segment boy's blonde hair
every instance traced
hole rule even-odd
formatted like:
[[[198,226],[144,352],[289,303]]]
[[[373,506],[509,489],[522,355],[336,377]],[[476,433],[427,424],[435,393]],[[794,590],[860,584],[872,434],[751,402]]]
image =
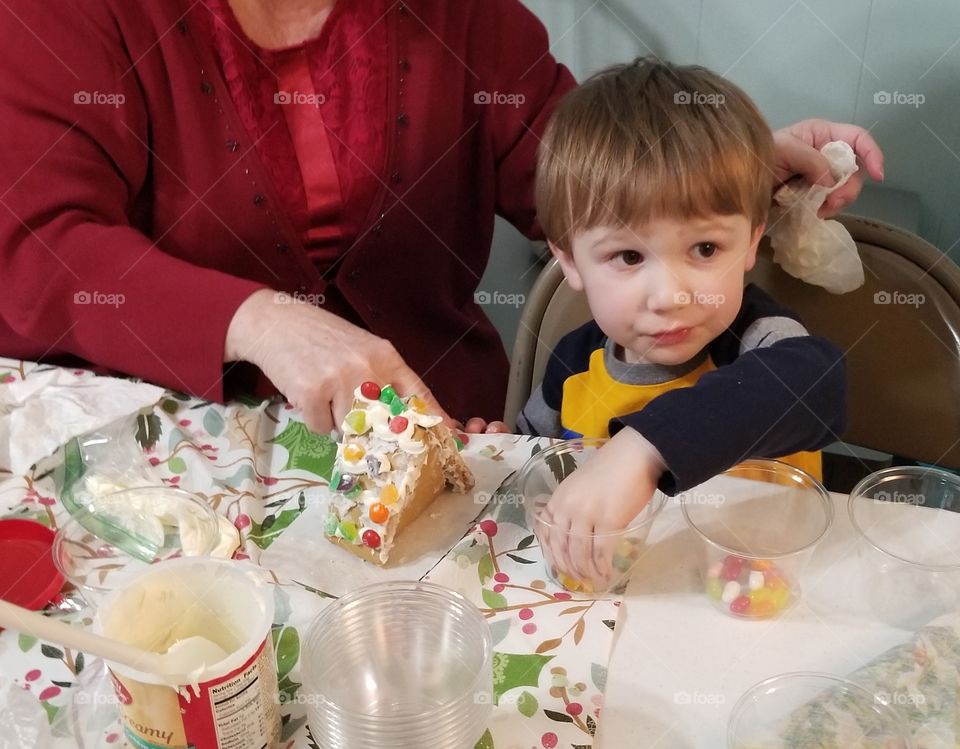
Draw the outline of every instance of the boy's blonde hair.
[[[634,226],[662,216],[681,219],[712,214],[746,214],[754,229],[766,220],[772,193],[773,143],[771,130],[754,104],[741,89],[701,66],[678,66],[641,57],[631,64],[611,67],[593,76],[564,98],[553,115],[539,149],[536,188],[538,216],[547,238],[561,250],[570,251],[573,234],[599,226]]]

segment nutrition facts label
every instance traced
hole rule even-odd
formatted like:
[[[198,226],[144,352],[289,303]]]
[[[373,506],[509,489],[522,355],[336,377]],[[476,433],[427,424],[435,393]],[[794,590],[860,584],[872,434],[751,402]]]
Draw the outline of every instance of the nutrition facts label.
[[[277,688],[272,648],[269,639],[259,656],[242,672],[229,680],[210,688],[209,693],[218,742],[220,749],[262,749],[279,738],[275,733],[279,724],[279,707],[275,693]]]

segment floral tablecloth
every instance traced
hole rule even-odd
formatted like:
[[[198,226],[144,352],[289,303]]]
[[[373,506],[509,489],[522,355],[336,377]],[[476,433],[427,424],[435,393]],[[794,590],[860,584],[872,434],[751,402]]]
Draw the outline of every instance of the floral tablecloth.
[[[491,625],[495,645],[494,684],[496,708],[477,749],[544,749],[592,746],[599,719],[619,602],[561,591],[546,577],[541,553],[515,501],[497,501],[496,486],[479,483],[475,496],[487,498],[454,547],[437,551],[437,563],[425,578],[463,592],[479,606]],[[162,482],[195,492],[239,529],[243,544],[234,557],[259,563],[261,556],[324,492],[336,448],[329,438],[311,433],[291,406],[276,401],[214,404],[168,391],[153,410],[138,415],[135,441]],[[76,653],[7,630],[0,635],[0,727],[0,747],[21,745],[6,732],[34,702],[22,699],[29,693],[47,716],[37,741],[39,746],[121,746],[125,743],[117,720],[110,720],[92,736],[78,737],[78,705],[88,708],[103,665]],[[300,631],[332,597],[329,593],[274,574],[277,618],[273,632],[281,690],[284,749],[315,746],[307,725],[305,706],[298,700]],[[62,452],[34,466],[25,476],[0,473],[0,517],[28,518],[55,529],[68,515],[58,500],[64,460]],[[545,442],[519,436],[464,437],[464,456],[481,477],[485,463],[497,463],[498,475],[508,476]],[[0,359],[0,387],[47,368],[35,364]],[[68,595],[49,608],[50,612],[83,627],[92,621],[89,608],[62,613],[70,599]],[[94,377],[91,373],[77,370],[76,378]]]

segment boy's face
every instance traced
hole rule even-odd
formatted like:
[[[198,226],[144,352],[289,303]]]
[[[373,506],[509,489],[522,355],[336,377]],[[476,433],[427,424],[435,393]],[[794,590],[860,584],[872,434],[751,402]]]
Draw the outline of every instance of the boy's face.
[[[752,230],[750,220],[744,215],[715,215],[681,220],[661,217],[639,226],[619,228],[597,227],[575,234],[569,254],[551,245],[572,289],[585,291],[594,319],[607,336],[617,343],[622,357],[629,363],[679,364],[688,361],[725,330],[737,316],[742,302],[744,274],[753,267],[763,224]]]

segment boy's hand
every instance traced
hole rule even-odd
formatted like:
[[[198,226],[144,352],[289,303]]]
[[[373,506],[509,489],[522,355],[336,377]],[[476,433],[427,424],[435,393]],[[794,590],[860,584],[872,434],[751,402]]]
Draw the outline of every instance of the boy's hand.
[[[541,540],[548,563],[552,562],[559,572],[581,581],[594,581],[594,588],[605,587],[613,572],[612,559],[619,539],[593,535],[623,530],[652,499],[665,465],[659,451],[636,430],[625,428],[599,449],[592,458],[563,481],[543,510],[543,517],[552,527],[540,529]]]
[[[510,429],[506,423],[501,421],[493,421],[488,423],[480,417],[475,417],[468,420],[467,424],[463,429],[466,433],[475,434],[479,434],[484,433],[488,434],[501,433],[509,433]]]

